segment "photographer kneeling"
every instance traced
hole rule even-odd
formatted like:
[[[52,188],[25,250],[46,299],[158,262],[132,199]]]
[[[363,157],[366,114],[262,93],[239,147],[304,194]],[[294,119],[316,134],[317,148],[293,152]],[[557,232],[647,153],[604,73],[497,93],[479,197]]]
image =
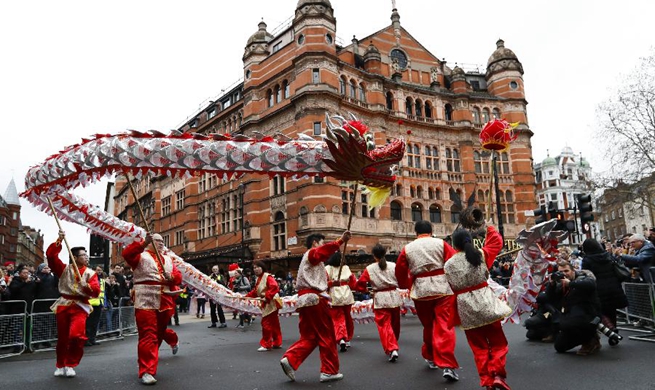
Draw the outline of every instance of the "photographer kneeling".
[[[588,355],[598,351],[601,347],[598,334],[596,330],[597,326],[593,321],[600,315],[600,305],[596,293],[596,282],[592,273],[584,270],[576,272],[571,264],[566,261],[558,261],[558,271],[551,275],[551,280],[546,289],[546,292],[549,302],[561,302],[562,313],[555,321],[557,332],[554,345],[557,352],[562,353],[581,344],[578,355]]]

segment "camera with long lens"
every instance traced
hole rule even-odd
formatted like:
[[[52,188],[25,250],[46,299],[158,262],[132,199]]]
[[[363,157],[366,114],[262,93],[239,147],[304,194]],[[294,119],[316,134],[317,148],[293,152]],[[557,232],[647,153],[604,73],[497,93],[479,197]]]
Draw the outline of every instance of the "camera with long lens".
[[[602,323],[600,317],[596,317],[590,322],[594,325],[596,325],[598,331],[608,337],[608,342],[610,346],[614,346],[619,344],[623,337],[617,333],[613,331]]]

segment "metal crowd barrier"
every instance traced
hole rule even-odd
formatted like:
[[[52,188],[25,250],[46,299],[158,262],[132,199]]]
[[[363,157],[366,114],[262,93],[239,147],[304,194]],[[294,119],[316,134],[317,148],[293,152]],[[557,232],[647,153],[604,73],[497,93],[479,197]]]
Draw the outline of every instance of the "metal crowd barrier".
[[[619,325],[619,329],[640,333],[639,335],[631,336],[628,339],[643,341],[655,342],[655,284],[651,283],[623,283],[623,288],[627,298],[629,306],[624,310],[618,310],[625,317],[625,322]]]
[[[27,301],[12,300],[7,301],[0,301],[0,358],[4,358],[18,355],[24,352],[26,348],[26,337],[28,333],[27,325],[28,321],[27,305]]]
[[[33,302],[29,312],[25,301],[0,301],[0,358],[4,358],[19,355],[26,351],[35,352],[54,349],[58,338],[55,313],[49,309],[56,299],[40,299]],[[105,310],[101,315],[97,336],[99,341],[121,339],[125,336],[137,333],[134,310],[129,298],[121,298],[119,306]]]

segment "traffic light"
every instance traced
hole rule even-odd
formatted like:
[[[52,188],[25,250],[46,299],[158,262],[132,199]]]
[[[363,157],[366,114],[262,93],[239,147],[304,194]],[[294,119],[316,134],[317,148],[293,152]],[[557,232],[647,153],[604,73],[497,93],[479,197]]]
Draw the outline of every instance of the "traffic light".
[[[557,217],[557,211],[558,213],[557,207],[557,203],[552,201],[550,201],[548,207],[548,219],[558,218]]]
[[[539,224],[545,222],[547,219],[546,210],[545,206],[540,206],[540,208],[533,211],[535,217],[535,224]]]
[[[556,225],[554,229],[555,230],[566,231],[570,231],[570,226],[569,222],[572,222],[565,219],[565,213],[564,211],[558,210],[553,217],[556,219]],[[575,230],[575,226],[573,226],[573,230]]]
[[[578,209],[580,213],[581,229],[584,234],[590,232],[590,222],[594,221],[594,217],[592,213],[593,209],[591,201],[591,194],[576,194],[578,205]]]

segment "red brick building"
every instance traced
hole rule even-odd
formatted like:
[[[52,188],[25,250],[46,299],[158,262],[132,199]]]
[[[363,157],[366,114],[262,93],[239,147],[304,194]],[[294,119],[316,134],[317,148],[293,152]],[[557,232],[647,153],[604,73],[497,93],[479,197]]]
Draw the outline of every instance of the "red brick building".
[[[21,208],[15,184],[12,178],[5,192],[4,197],[0,197],[0,264],[11,262],[17,264],[17,258],[19,241],[20,219],[20,210]]]
[[[350,45],[338,45],[335,12],[328,0],[299,0],[291,23],[275,36],[269,33],[264,22],[259,23],[258,30],[247,40],[243,57],[243,81],[196,114],[181,130],[205,133],[281,133],[293,138],[302,132],[319,139],[325,128],[325,113],[353,113],[376,131],[376,142],[380,144],[391,138],[404,137],[407,142],[407,154],[401,168],[400,178],[390,198],[382,207],[369,211],[366,205],[368,195],[359,193],[352,228],[354,237],[347,250],[363,254],[379,241],[391,251],[398,251],[414,237],[413,226],[415,219],[432,220],[436,235],[446,236],[456,228],[460,210],[450,195],[457,194],[464,202],[475,190],[482,209],[488,200],[490,176],[489,158],[482,153],[477,137],[482,124],[494,117],[501,117],[511,122],[519,122],[518,137],[510,151],[499,156],[499,179],[506,239],[513,239],[526,223],[523,211],[535,209],[536,203],[530,139],[532,134],[527,122],[522,66],[516,55],[499,40],[490,49],[486,73],[468,72],[456,66],[451,68],[419,42],[401,25],[398,10],[392,10],[391,24],[362,39],[353,39]],[[163,235],[168,246],[197,266],[251,259],[270,259],[280,271],[293,268],[304,251],[304,240],[310,233],[321,232],[329,239],[336,239],[346,227],[353,189],[351,185],[329,178],[310,178],[295,180],[251,174],[235,181],[208,174],[202,176],[183,179],[160,177],[142,180],[138,184],[139,199],[146,211],[148,223]],[[123,180],[116,185],[115,214],[126,220],[134,220],[137,215],[132,197]]]

